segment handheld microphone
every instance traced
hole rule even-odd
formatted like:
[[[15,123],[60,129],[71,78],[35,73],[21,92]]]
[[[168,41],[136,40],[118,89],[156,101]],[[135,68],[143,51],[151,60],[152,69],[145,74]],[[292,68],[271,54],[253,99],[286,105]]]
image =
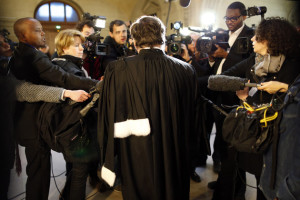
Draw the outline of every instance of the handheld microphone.
[[[220,75],[213,75],[209,77],[208,82],[208,88],[215,91],[231,91],[233,92],[244,89],[244,87],[259,87],[262,85],[255,83],[249,83],[247,82],[248,80],[244,78],[236,77],[232,76]]]

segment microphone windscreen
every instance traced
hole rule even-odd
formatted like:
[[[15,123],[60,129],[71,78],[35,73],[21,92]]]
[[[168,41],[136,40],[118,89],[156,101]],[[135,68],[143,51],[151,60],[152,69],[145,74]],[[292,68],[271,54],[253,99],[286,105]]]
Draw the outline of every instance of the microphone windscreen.
[[[208,82],[208,88],[215,91],[230,91],[234,92],[243,89],[245,81],[246,83],[247,81],[247,79],[242,78],[238,77],[222,75],[213,75],[209,77]]]
[[[188,7],[190,5],[190,1],[192,0],[180,0],[180,5],[183,7]]]

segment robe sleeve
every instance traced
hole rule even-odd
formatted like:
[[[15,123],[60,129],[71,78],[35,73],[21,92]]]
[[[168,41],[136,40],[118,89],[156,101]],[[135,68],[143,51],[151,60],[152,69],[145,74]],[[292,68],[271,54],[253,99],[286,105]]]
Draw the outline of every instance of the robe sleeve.
[[[114,133],[115,99],[115,80],[114,72],[113,68],[108,68],[105,73],[103,83],[103,90],[100,101],[99,106],[99,117],[100,121],[98,125],[98,138],[100,150],[100,163],[102,167],[101,170],[101,176],[103,180],[104,180],[112,187],[114,183],[116,176],[114,172]]]

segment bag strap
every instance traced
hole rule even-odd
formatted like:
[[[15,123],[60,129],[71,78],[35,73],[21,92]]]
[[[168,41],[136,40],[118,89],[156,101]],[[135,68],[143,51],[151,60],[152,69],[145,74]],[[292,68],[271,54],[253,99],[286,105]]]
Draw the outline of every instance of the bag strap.
[[[268,117],[266,116],[268,109],[267,107],[264,111],[264,113],[263,117],[260,121],[260,123],[264,123],[265,124],[261,126],[263,127],[267,127],[268,126],[267,122],[272,121],[276,119],[278,115],[278,114],[277,110],[274,114],[274,115]]]
[[[273,126],[273,132],[274,136],[272,144],[272,163],[271,172],[270,187],[274,190],[276,177],[277,165],[277,154],[278,150],[279,136],[279,126],[282,116],[282,112],[279,113],[277,120],[275,120],[275,122]]]
[[[263,116],[263,117],[260,121],[261,124],[263,124],[262,127],[266,127],[268,126],[268,122],[271,121],[275,120],[277,118],[278,114],[277,110],[274,114],[275,115],[269,116],[267,118],[267,112],[270,107],[272,107],[272,105],[268,104],[265,105],[257,108],[254,108],[247,103],[248,102],[243,102],[243,105],[238,107],[237,110],[242,108],[247,110],[248,111],[252,113],[253,112],[261,111],[262,110],[264,111]]]
[[[214,109],[218,111],[222,114],[226,116],[228,116],[228,113],[214,103],[213,102],[202,95],[201,94],[201,98],[206,102],[210,104]]]

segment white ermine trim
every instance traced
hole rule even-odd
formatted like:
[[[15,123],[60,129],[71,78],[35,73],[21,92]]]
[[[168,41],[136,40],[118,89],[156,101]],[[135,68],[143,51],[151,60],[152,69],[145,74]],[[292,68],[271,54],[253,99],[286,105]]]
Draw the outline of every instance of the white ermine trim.
[[[125,121],[121,122],[118,122],[114,124],[114,137],[117,138],[123,138],[127,137],[131,135],[140,136],[146,136],[150,134],[150,126],[149,119],[147,118],[143,119],[139,119],[135,120],[129,119]]]
[[[113,172],[107,168],[103,166],[102,167],[101,172],[101,176],[103,180],[104,180],[108,183],[111,188],[114,184],[116,176],[114,172]]]

